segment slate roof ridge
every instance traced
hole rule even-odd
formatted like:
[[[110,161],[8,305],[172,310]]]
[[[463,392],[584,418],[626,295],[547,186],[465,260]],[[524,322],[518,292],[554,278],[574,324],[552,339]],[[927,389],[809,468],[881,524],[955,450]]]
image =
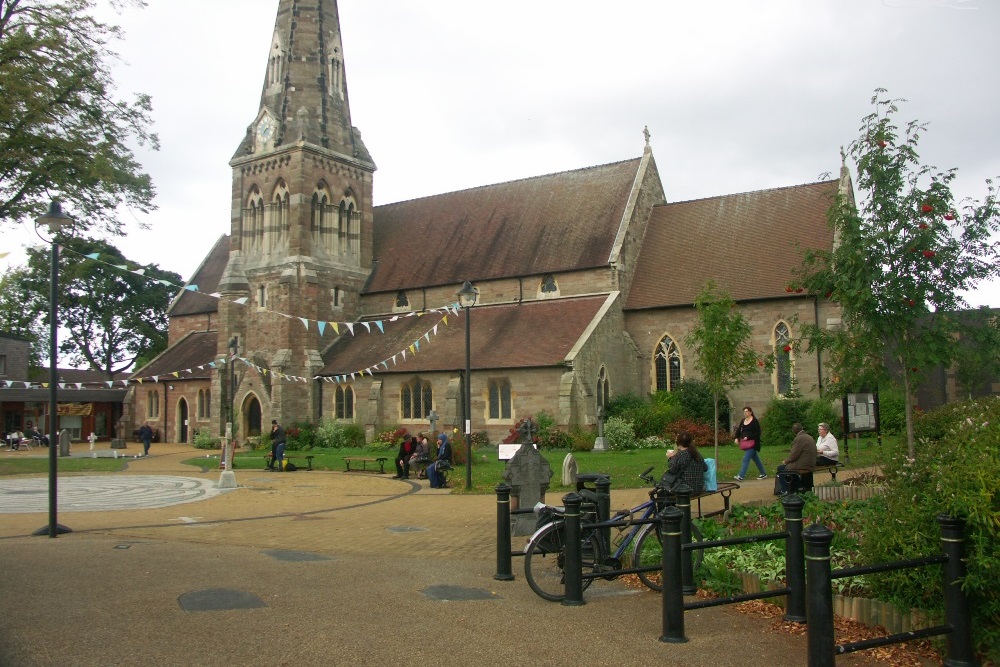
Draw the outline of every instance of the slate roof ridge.
[[[449,191],[376,205],[375,209],[409,203],[451,195],[475,191],[550,177],[584,172],[641,161],[642,156],[631,158],[595,165],[552,172],[476,186]]]
[[[167,347],[160,353],[146,363],[143,367],[135,369],[132,373],[128,374],[128,380],[142,375],[141,371],[151,367],[168,354],[172,353],[186,344],[195,336],[204,335],[218,335],[217,331],[194,330],[190,331],[174,344]]]
[[[828,179],[792,185],[768,188],[703,197],[693,199],[674,201],[669,201],[663,204],[659,204],[654,206],[668,206],[701,202],[720,199],[738,197],[746,195],[755,195],[788,190],[804,188],[821,185],[835,184],[839,183],[839,179]]]
[[[221,244],[225,243],[228,248],[229,234],[223,233],[216,241],[205,255],[195,270],[191,275],[184,283],[183,288],[173,298],[168,306],[167,311],[168,315],[174,314],[172,312],[180,303],[184,296],[201,294],[209,298],[208,293],[203,290],[201,285],[198,285],[199,291],[194,293],[187,289],[207,267],[211,260],[213,259]],[[212,293],[217,290],[219,280],[215,284],[211,289]],[[217,300],[213,299],[216,303],[216,307],[210,312],[217,312]]]

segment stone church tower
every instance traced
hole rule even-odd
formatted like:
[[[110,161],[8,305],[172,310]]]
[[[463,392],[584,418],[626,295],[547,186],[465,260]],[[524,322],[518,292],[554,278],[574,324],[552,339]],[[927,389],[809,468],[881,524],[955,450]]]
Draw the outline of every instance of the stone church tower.
[[[229,356],[234,338],[240,355],[268,372],[263,373],[241,362],[234,363],[236,391],[230,392],[229,368],[214,378],[212,396],[219,398],[215,413],[224,429],[232,400],[240,438],[268,428],[272,418],[286,425],[312,419],[318,410],[319,388],[312,378],[323,366],[320,351],[333,341],[333,330],[320,331],[315,321],[353,321],[359,313],[359,295],[370,273],[372,261],[372,185],[375,166],[351,120],[338,8],[335,0],[280,0],[266,66],[260,104],[232,160],[232,207],[229,258],[220,283],[218,358]]]

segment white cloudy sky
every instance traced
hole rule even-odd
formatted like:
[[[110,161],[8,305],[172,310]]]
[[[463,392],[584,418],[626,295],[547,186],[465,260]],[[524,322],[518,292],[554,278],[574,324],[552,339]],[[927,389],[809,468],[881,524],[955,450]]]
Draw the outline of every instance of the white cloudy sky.
[[[840,147],[853,139],[876,86],[907,100],[902,115],[931,123],[920,150],[925,163],[959,168],[958,194],[982,197],[986,178],[1000,175],[1000,53],[998,0],[696,0],[624,0],[616,3],[583,0],[339,0],[352,116],[377,164],[375,199],[377,204],[635,157],[641,153],[646,125],[669,201],[675,201],[810,182],[838,172]],[[229,231],[230,159],[256,112],[278,0],[148,0],[149,7],[119,17],[127,38],[118,46],[125,63],[117,72],[122,93],[140,91],[152,94],[162,150],[139,155],[156,182],[158,211],[144,218],[151,230],[135,230],[118,244],[132,260],[157,263],[188,278],[219,234]],[[969,294],[970,303],[1000,306],[1000,284]],[[6,240],[30,244],[28,229]]]

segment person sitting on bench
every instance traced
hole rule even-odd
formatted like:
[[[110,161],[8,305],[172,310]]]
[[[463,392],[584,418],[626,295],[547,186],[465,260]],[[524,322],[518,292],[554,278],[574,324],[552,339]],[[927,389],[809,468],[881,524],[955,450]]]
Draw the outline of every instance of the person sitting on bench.
[[[838,463],[839,451],[837,439],[830,432],[829,423],[823,422],[818,425],[818,437],[816,441],[817,456],[816,463],[816,467],[821,467],[835,465]]]
[[[783,463],[777,467],[775,495],[785,495],[789,493],[789,481],[783,473],[796,473],[803,475],[812,472],[815,468],[817,454],[815,442],[811,435],[804,431],[801,423],[797,422],[792,425],[792,431],[795,436],[793,440],[790,453]]]
[[[691,490],[691,495],[698,495],[704,491],[704,474],[706,467],[704,459],[689,433],[681,430],[676,437],[677,450],[668,450],[667,454],[669,461],[667,470],[661,478],[661,485],[668,491],[673,493],[680,484],[686,484]]]
[[[445,478],[438,468],[444,462],[450,467],[452,460],[452,448],[449,442],[446,434],[442,432],[437,437],[438,446],[436,459],[427,467],[427,474],[431,488],[442,488],[445,484]]]

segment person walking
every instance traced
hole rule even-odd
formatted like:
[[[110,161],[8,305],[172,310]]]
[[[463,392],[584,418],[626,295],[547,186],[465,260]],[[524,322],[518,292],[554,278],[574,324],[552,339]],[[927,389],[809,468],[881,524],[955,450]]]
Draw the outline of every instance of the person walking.
[[[138,433],[139,439],[142,443],[145,457],[149,457],[149,450],[153,436],[153,432],[148,422],[146,422],[139,428]]]
[[[735,442],[743,451],[743,459],[739,473],[733,478],[739,481],[743,481],[747,473],[750,462],[753,461],[757,467],[759,472],[758,479],[762,480],[767,478],[766,470],[759,454],[761,446],[761,426],[751,407],[745,406],[743,410],[744,417],[738,424],[735,430]],[[752,444],[745,443],[752,440]]]
[[[272,446],[270,463],[267,467],[271,470],[276,470],[281,473],[285,449],[286,441],[286,436],[284,428],[275,420],[272,420],[271,435],[271,444]]]

